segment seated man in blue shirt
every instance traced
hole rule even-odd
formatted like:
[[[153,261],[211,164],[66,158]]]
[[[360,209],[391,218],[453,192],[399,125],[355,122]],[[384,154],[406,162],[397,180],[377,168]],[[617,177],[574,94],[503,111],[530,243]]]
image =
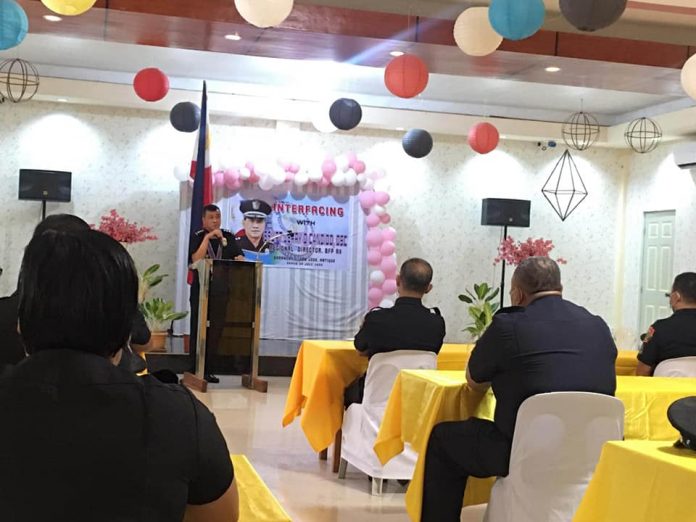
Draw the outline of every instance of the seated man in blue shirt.
[[[615,362],[617,351],[608,326],[600,317],[592,315],[585,309],[563,299],[560,271],[556,263],[547,257],[531,257],[520,263],[513,276],[510,297],[514,307],[502,310],[495,316],[491,325],[476,344],[468,364],[467,381],[471,388],[484,391],[491,385],[497,402],[493,421],[476,418],[438,424],[431,433],[426,456],[422,516],[422,522],[459,522],[466,480],[470,477],[507,476],[513,435],[518,408],[526,398],[536,394],[561,391],[583,391],[613,395],[616,387]]]

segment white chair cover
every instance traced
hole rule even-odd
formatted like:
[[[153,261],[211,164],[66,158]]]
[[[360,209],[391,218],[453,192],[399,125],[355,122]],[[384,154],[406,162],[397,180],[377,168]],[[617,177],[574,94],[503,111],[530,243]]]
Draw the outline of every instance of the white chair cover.
[[[382,466],[375,453],[373,447],[393,384],[399,372],[403,369],[436,369],[437,357],[433,352],[414,350],[401,350],[385,353],[375,354],[371,359],[368,367],[362,404],[352,404],[346,411],[343,418],[341,457],[356,468],[374,478],[411,480],[417,456],[407,443],[403,452],[389,461],[386,465]]]
[[[654,376],[659,377],[696,377],[696,357],[690,356],[665,360],[659,363],[654,370]]]
[[[583,392],[558,392],[536,395],[525,400],[518,412],[513,440],[508,476],[495,481],[483,522],[570,522],[583,496],[599,458],[603,444],[610,440],[621,440],[623,436],[624,408],[622,401],[610,396]],[[462,520],[473,521],[471,507],[462,510]]]

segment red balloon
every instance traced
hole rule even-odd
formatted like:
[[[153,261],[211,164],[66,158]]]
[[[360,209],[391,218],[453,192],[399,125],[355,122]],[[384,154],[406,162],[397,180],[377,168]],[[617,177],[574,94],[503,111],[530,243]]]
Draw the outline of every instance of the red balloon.
[[[142,99],[149,102],[153,102],[161,100],[167,95],[169,88],[169,81],[167,76],[160,70],[156,68],[146,68],[139,71],[135,76],[133,84],[136,94]]]
[[[496,127],[489,123],[478,123],[469,130],[468,137],[468,143],[473,150],[481,154],[487,154],[496,148],[499,142],[499,133]]]
[[[416,56],[407,54],[392,59],[385,69],[385,84],[389,91],[398,97],[409,98],[416,96],[425,90],[429,79],[429,72],[427,66],[421,59]]]

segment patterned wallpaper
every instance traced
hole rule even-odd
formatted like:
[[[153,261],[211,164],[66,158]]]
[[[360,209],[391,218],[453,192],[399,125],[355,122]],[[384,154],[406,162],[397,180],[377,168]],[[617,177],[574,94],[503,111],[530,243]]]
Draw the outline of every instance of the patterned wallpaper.
[[[539,192],[563,149],[540,150],[535,143],[503,141],[497,151],[485,156],[475,155],[462,137],[436,136],[434,151],[422,161],[407,157],[400,148],[400,133],[365,130],[354,133],[320,134],[309,128],[263,121],[212,117],[212,156],[225,164],[237,164],[242,160],[271,160],[278,155],[301,163],[320,161],[325,153],[339,154],[353,149],[370,167],[386,168],[392,200],[388,208],[399,235],[397,242],[399,260],[416,255],[430,260],[435,268],[434,287],[426,304],[439,307],[447,321],[448,342],[465,341],[466,308],[456,297],[465,288],[481,281],[498,282],[501,270],[492,264],[502,229],[480,226],[481,198],[506,197],[532,200],[532,228],[510,231],[516,239],[541,236],[555,240],[555,253],[569,261],[562,269],[567,297],[605,317],[610,324],[632,304],[615,304],[614,291],[620,259],[615,255],[622,240],[618,224],[623,217],[622,183],[632,159],[628,152],[597,148],[574,156],[590,195],[563,224]],[[17,174],[19,167],[73,170],[73,203],[49,205],[49,212],[74,212],[92,223],[113,207],[130,219],[153,227],[160,240],[131,247],[132,254],[141,268],[157,261],[171,277],[157,289],[156,294],[173,299],[180,184],[172,177],[172,167],[189,163],[195,135],[178,133],[171,128],[165,113],[34,102],[2,107],[0,186],[0,265],[6,269],[0,280],[0,294],[10,293],[15,284],[21,252],[39,218],[40,204],[17,200]],[[648,186],[657,161],[650,158],[634,173]],[[627,257],[627,283],[632,266]],[[629,192],[637,197],[641,190]]]

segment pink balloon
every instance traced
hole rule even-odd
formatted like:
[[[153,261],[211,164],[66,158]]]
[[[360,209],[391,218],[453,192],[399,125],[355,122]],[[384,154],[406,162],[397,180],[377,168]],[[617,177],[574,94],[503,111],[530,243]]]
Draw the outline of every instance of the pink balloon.
[[[396,237],[396,231],[393,227],[390,227],[383,229],[381,233],[384,241],[394,241]]]
[[[379,205],[386,205],[390,201],[390,197],[388,193],[381,191],[375,193],[375,203]]]
[[[294,180],[295,174],[291,171],[287,171],[285,180],[288,182],[290,182]]]
[[[369,301],[378,303],[382,300],[383,296],[383,291],[379,288],[372,288],[368,290],[368,297]]]
[[[367,231],[366,237],[366,241],[369,247],[377,247],[381,245],[382,241],[382,234],[380,230],[376,229],[372,229]]]
[[[228,189],[232,189],[234,185],[239,178],[239,172],[235,169],[229,169],[224,172],[224,184]]]
[[[372,248],[374,249],[369,249],[367,255],[368,264],[371,266],[376,266],[380,264],[382,259],[382,256],[379,250]]]
[[[370,310],[379,306],[381,300],[379,301],[368,300],[368,307]]]
[[[366,168],[366,164],[362,161],[358,160],[352,165],[354,170],[357,174],[361,174],[365,172]]]
[[[384,241],[380,247],[380,251],[383,256],[390,256],[394,253],[396,249],[395,244],[391,241]]]
[[[383,257],[380,266],[381,269],[388,278],[390,278],[396,274],[397,266],[396,261],[391,257]]]
[[[293,174],[297,174],[300,170],[300,165],[296,163],[291,163],[289,166],[289,171],[293,173]]]
[[[224,185],[225,181],[224,174],[222,171],[217,171],[213,176],[213,186],[219,187]]]
[[[380,217],[375,214],[371,213],[366,218],[366,222],[367,224],[370,228],[378,226],[381,222]]]
[[[230,186],[228,186],[229,189],[233,191],[236,191],[240,189],[242,185],[242,181],[239,179],[238,179]]]
[[[332,159],[326,159],[322,164],[322,173],[325,178],[330,178],[336,172],[337,168],[335,161]]]
[[[258,183],[260,180],[260,176],[259,176],[254,172],[252,172],[251,175],[248,180],[251,184]]]
[[[331,182],[326,178],[322,178],[319,183],[318,183],[320,187],[326,187],[330,186]]]
[[[397,284],[395,279],[386,279],[382,286],[382,290],[385,296],[386,295],[391,295],[396,293],[397,289]]]
[[[245,165],[246,168],[253,173],[254,171],[254,165],[253,163],[249,161],[250,162],[246,162]]]
[[[391,221],[391,216],[387,213],[386,213],[379,217],[382,224],[389,224]]]
[[[358,197],[362,208],[367,209],[371,208],[375,203],[375,191],[361,191]]]

